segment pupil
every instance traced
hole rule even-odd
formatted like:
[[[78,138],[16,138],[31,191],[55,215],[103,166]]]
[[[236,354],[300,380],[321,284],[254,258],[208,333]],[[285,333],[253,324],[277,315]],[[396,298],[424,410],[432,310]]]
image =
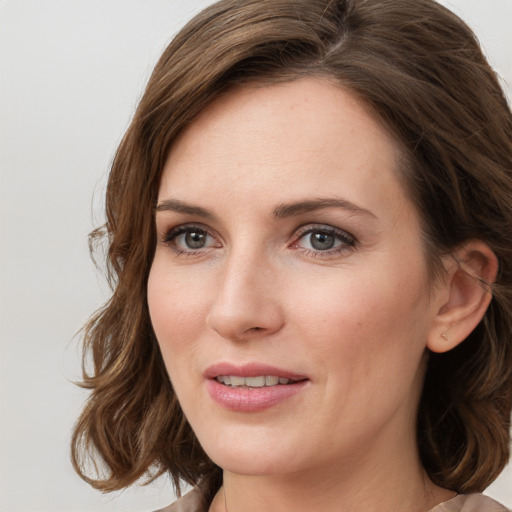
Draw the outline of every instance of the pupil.
[[[330,249],[334,246],[335,240],[333,235],[326,233],[318,232],[312,234],[310,240],[312,247],[318,250],[326,250]]]
[[[205,233],[199,232],[188,232],[185,236],[185,241],[187,246],[192,249],[196,249],[204,247],[205,243]]]

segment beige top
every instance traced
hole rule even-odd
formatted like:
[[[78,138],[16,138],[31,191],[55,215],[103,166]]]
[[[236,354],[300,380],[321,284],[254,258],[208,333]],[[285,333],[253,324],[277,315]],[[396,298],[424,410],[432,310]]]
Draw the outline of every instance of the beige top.
[[[467,495],[459,495],[445,502],[438,505],[428,512],[511,512],[507,508],[490,498],[481,494],[471,494]]]
[[[468,495],[459,495],[447,501],[436,506],[428,512],[512,512],[502,505],[490,498],[481,494],[470,494]],[[155,512],[208,512],[209,504],[202,504],[202,492],[198,489],[194,489],[173,504]]]

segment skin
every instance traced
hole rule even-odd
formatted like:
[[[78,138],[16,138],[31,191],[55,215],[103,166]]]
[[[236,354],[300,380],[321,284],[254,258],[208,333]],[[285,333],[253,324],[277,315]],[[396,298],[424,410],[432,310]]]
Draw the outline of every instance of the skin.
[[[365,106],[346,90],[327,81],[311,78],[278,85],[234,89],[208,106],[175,142],[163,171],[155,224],[159,239],[148,282],[148,302],[152,322],[170,378],[184,412],[206,453],[224,470],[224,485],[209,510],[234,512],[269,511],[426,511],[455,494],[433,485],[420,465],[415,437],[415,421],[430,339],[437,343],[455,317],[449,307],[456,270],[432,290],[429,284],[418,214],[398,179],[399,148],[388,132],[372,118]],[[203,373],[212,364],[223,362],[264,363],[295,371],[307,377],[307,385],[298,394],[260,412],[229,411],[210,398]],[[280,205],[321,199],[346,202],[306,211],[288,211],[286,216],[274,215]],[[313,245],[315,236],[333,235],[333,249],[325,250]],[[187,233],[199,232],[203,229],[200,247],[187,245]]]

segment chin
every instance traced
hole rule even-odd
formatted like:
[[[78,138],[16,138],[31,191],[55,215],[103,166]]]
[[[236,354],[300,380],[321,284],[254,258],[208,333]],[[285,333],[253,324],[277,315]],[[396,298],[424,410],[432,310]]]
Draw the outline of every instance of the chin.
[[[282,474],[297,470],[301,465],[301,461],[296,459],[299,450],[284,443],[282,438],[273,440],[265,439],[265,435],[256,428],[245,436],[223,433],[221,439],[199,439],[204,450],[217,466],[231,473],[250,476],[258,476]],[[305,454],[300,454],[302,459]]]
[[[285,464],[282,460],[278,462],[275,457],[263,457],[257,454],[240,455],[240,453],[215,453],[211,458],[215,463],[225,471],[234,474],[249,476],[265,476],[283,474],[290,472],[290,464]]]

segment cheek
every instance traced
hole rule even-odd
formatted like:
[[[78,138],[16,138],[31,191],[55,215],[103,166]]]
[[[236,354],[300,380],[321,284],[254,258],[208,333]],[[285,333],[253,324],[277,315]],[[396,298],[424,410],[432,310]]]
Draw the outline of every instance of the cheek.
[[[192,350],[197,340],[199,331],[204,324],[204,312],[206,308],[206,293],[198,284],[177,275],[172,274],[167,271],[157,255],[151,269],[148,280],[148,306],[152,325],[168,369],[171,361]]]
[[[420,286],[413,290],[402,281],[379,279],[376,272],[371,280],[362,276],[346,279],[332,287],[323,287],[323,293],[310,294],[308,301],[303,300],[296,312],[296,318],[300,320],[302,328],[296,339],[309,340],[303,352],[316,361],[321,369],[317,376],[324,385],[326,400],[334,414],[330,427],[335,431],[344,429],[348,424],[356,431],[363,432],[372,425],[381,425],[382,419],[389,417],[404,403],[411,411],[416,405],[422,383],[422,364],[426,340],[425,305],[424,294]]]
[[[381,372],[386,364],[399,367],[409,358],[419,359],[424,349],[428,327],[425,313],[428,306],[422,276],[422,267],[416,271],[394,275],[374,263],[372,272],[340,272],[327,278],[303,283],[303,287],[294,290],[292,296],[301,298],[293,302],[294,316],[300,327],[304,339],[314,340],[314,349],[330,364],[336,363],[346,368],[356,364],[362,373]]]

